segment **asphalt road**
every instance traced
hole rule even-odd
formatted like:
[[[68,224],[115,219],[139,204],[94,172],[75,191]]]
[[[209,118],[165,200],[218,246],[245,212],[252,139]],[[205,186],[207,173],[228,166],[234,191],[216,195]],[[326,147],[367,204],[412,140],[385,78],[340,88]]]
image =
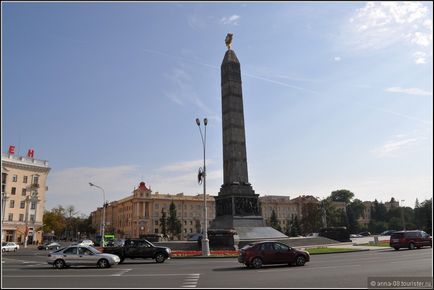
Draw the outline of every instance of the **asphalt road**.
[[[367,281],[368,277],[392,276],[396,277],[411,276],[427,276],[432,277],[432,248],[425,248],[411,251],[404,249],[397,251],[387,248],[382,250],[335,254],[317,255],[311,256],[311,261],[301,267],[281,265],[265,266],[260,270],[249,269],[237,262],[236,258],[207,258],[171,259],[162,264],[157,264],[152,260],[127,260],[122,264],[108,269],[86,268],[72,268],[57,270],[46,264],[46,259],[40,252],[16,253],[7,253],[2,255],[2,288],[196,288],[352,288],[368,288]]]

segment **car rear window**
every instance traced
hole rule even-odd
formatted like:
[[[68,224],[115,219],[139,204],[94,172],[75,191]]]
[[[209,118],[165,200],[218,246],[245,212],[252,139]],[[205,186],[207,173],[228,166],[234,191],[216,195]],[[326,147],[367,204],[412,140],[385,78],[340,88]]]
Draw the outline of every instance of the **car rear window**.
[[[404,237],[404,233],[393,233],[391,236],[391,238],[399,238]]]

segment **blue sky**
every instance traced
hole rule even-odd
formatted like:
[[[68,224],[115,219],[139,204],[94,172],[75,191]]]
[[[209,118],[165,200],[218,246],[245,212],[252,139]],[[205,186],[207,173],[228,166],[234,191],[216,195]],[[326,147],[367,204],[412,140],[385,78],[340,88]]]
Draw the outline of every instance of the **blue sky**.
[[[433,25],[432,2],[398,2],[376,3],[363,2],[155,3],[144,2],[70,3],[2,3],[2,152],[6,152],[9,145],[15,145],[22,156],[32,147],[37,159],[48,160],[51,168],[46,199],[47,210],[58,205],[73,205],[83,214],[88,214],[103,202],[101,193],[87,185],[89,181],[104,187],[108,201],[127,197],[142,180],[161,193],[197,194],[203,191],[196,181],[197,170],[203,157],[201,138],[194,119],[208,117],[207,138],[207,189],[210,194],[217,195],[223,180],[220,75],[220,65],[226,50],[224,39],[228,32],[234,33],[233,48],[241,63],[249,177],[255,191],[261,195],[287,195],[295,197],[303,193],[325,198],[335,189],[350,189],[359,199],[388,201],[392,196],[412,207],[415,201],[432,197],[433,179],[433,76],[432,45]]]

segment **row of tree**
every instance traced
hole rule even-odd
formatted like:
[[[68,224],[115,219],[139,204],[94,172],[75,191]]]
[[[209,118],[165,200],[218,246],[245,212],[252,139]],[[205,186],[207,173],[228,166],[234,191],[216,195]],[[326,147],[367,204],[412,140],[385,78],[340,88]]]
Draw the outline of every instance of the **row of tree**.
[[[78,211],[75,210],[74,206],[70,205],[65,208],[60,205],[50,210],[45,210],[43,218],[43,224],[42,229],[45,234],[45,239],[55,238],[63,240],[68,240],[70,241],[78,239],[82,237],[87,237],[91,236],[95,234],[95,230],[92,226],[91,216],[87,217],[83,215],[78,216]]]
[[[415,208],[405,207],[398,207],[387,210],[385,204],[376,200],[372,203],[370,213],[370,220],[367,227],[359,223],[359,219],[364,216],[365,206],[362,201],[358,199],[354,199],[354,193],[348,190],[343,190],[334,191],[326,198],[317,203],[306,203],[302,208],[302,217],[299,221],[297,217],[292,215],[288,221],[288,226],[286,229],[285,234],[289,236],[295,236],[319,231],[322,227],[338,227],[345,226],[352,233],[358,233],[363,231],[367,231],[378,234],[386,230],[420,229],[432,234],[432,198],[421,203],[416,198]],[[282,229],[277,218],[275,211],[273,210],[270,218],[267,223],[272,227],[282,232]],[[333,202],[344,202],[345,209],[334,207]],[[395,201],[393,197],[390,201],[392,205]]]

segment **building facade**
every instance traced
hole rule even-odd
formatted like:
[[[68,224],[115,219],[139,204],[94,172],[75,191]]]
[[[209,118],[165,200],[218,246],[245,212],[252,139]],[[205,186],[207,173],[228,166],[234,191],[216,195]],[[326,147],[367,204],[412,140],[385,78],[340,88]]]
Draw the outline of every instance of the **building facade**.
[[[177,212],[177,216],[181,223],[181,234],[180,239],[185,239],[191,234],[197,233],[201,232],[203,224],[203,194],[192,196],[181,193],[175,194],[162,194],[158,192],[153,193],[150,189],[146,187],[145,183],[141,182],[138,188],[133,191],[131,195],[120,200],[111,202],[107,204],[105,212],[105,233],[114,233],[116,237],[121,238],[131,237],[136,239],[142,235],[157,233],[162,233],[160,221],[163,210],[169,217],[169,208],[172,201],[174,202]],[[292,199],[288,196],[279,196],[267,195],[259,198],[262,215],[267,222],[270,219],[273,209],[276,213],[276,215],[283,232],[287,231],[291,216],[302,218],[302,209],[304,204],[313,202],[318,203],[319,201],[312,196],[302,196]],[[99,235],[102,229],[103,207],[100,207],[91,213],[92,225]],[[208,221],[209,226],[215,218],[215,201],[213,196],[207,195]]]
[[[46,180],[49,172],[48,161],[33,159],[33,151],[29,151],[28,156],[15,156],[11,151],[8,153],[2,153],[2,241],[12,241],[22,244],[24,244],[27,236],[27,244],[42,242],[42,233],[43,217],[45,206],[45,195],[48,188],[46,184]]]
[[[204,214],[203,209],[204,201],[203,194],[199,194],[194,196],[184,195],[183,193],[173,194],[162,194],[158,192],[153,193],[150,189],[146,187],[145,183],[141,182],[138,188],[133,191],[131,196],[110,203],[106,205],[105,221],[106,219],[105,233],[113,233],[120,238],[136,238],[147,234],[162,233],[160,221],[164,210],[167,219],[169,216],[169,208],[172,200],[176,206],[177,216],[181,223],[181,239],[185,239],[191,234],[196,233],[201,231],[204,220]],[[101,232],[102,226],[103,208],[101,207],[91,213],[92,225],[96,230],[98,234]],[[207,195],[207,202],[208,226],[215,217],[215,202],[212,196]]]

